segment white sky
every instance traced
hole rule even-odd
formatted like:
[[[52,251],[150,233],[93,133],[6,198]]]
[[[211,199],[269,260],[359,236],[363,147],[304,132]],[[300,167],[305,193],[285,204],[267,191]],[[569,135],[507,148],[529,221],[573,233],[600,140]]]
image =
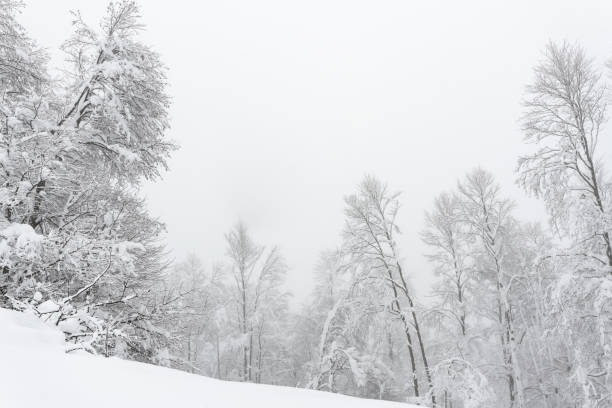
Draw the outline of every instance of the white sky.
[[[399,244],[415,286],[424,294],[432,275],[417,234],[423,225],[423,215],[437,193],[454,186],[457,178],[478,164],[490,170],[519,204],[518,215],[530,221],[542,217],[542,208],[514,186],[516,159],[525,150],[518,124],[521,95],[548,39],[579,41],[601,64],[612,56],[612,3],[608,1],[409,1],[365,1],[349,0],[269,1],[150,1],[140,1],[147,30],[142,39],[160,53],[169,69],[172,127],[168,135],[182,146],[171,161],[171,169],[160,182],[144,187],[152,212],[168,224],[168,245],[178,259],[193,251],[209,264],[224,257],[224,233],[241,217],[249,226],[257,242],[280,245],[290,266],[289,285],[299,301],[310,291],[312,270],[321,250],[337,246],[343,222],[343,196],[352,192],[363,175],[370,172],[387,181],[392,189],[403,191],[400,221],[404,234]],[[85,19],[95,24],[105,9],[105,1],[28,0],[21,21],[37,41],[54,52],[71,31],[69,10],[80,9]]]

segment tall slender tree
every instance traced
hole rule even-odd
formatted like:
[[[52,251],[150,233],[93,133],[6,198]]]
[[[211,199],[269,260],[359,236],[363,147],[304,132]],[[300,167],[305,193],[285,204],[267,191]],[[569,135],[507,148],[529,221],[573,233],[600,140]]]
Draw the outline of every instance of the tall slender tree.
[[[553,350],[547,348],[556,364],[549,364],[555,379],[555,392],[550,394],[567,404],[591,407],[608,405],[611,392],[612,343],[610,322],[612,298],[610,288],[612,284],[612,253],[610,239],[610,180],[606,175],[598,143],[607,119],[608,88],[601,72],[580,46],[566,42],[559,44],[551,43],[547,45],[542,61],[534,69],[535,78],[527,88],[524,104],[523,128],[526,141],[537,146],[533,154],[520,158],[518,170],[520,183],[527,191],[543,199],[556,234],[563,245],[541,259],[540,268],[551,271],[555,279],[546,293],[546,313],[554,320],[541,322],[546,328],[546,337]]]
[[[528,86],[524,102],[525,110],[522,122],[526,142],[537,145],[535,153],[519,158],[519,183],[529,192],[541,197],[546,205],[553,225],[572,236],[575,244],[574,253],[587,257],[590,261],[607,265],[607,273],[612,274],[612,250],[609,233],[610,192],[609,187],[597,149],[602,128],[607,118],[607,100],[606,87],[601,75],[580,46],[565,42],[559,45],[553,43],[547,44],[543,61],[534,69],[535,80]]]
[[[242,362],[241,377],[243,381],[254,381],[261,378],[259,374],[262,369],[263,348],[262,337],[272,335],[264,332],[271,322],[268,318],[278,314],[280,310],[286,309],[288,293],[281,289],[286,274],[287,268],[278,248],[273,248],[267,251],[265,247],[257,245],[251,238],[245,225],[241,221],[226,235],[227,249],[227,256],[230,262],[227,271],[233,283],[233,293],[238,327],[241,335]]]
[[[416,360],[414,349],[415,343],[418,348],[428,385],[432,385],[431,373],[428,362],[423,333],[420,326],[414,296],[408,283],[408,277],[403,269],[395,237],[400,231],[396,223],[396,219],[399,209],[398,193],[389,193],[387,186],[374,177],[366,176],[359,186],[357,193],[349,196],[345,199],[346,205],[345,211],[346,221],[344,233],[344,250],[353,257],[355,262],[367,262],[378,274],[378,278],[387,282],[391,295],[389,310],[401,322],[406,338],[412,368],[414,391],[417,397],[420,393]],[[435,406],[435,397],[432,393],[432,402]],[[415,336],[416,342],[412,341]]]
[[[494,180],[491,174],[482,169],[478,168],[468,174],[463,181],[458,184],[458,189],[461,200],[463,217],[471,232],[478,240],[482,249],[482,261],[479,266],[481,275],[492,283],[494,289],[495,305],[497,312],[498,331],[509,393],[510,406],[516,406],[520,408],[524,407],[523,388],[518,358],[516,331],[514,326],[513,307],[508,286],[513,274],[506,266],[506,257],[509,250],[511,236],[509,232],[515,222],[511,215],[511,211],[514,205],[512,201],[501,196],[500,187]]]

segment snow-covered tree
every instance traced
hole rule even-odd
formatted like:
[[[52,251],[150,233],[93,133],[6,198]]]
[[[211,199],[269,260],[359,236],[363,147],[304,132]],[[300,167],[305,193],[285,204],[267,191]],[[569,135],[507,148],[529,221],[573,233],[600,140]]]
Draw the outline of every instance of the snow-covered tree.
[[[384,302],[386,289],[385,282],[373,276],[371,268],[362,263],[358,264],[354,263],[340,251],[328,251],[323,254],[317,269],[317,285],[313,295],[313,303],[309,310],[316,319],[314,327],[319,335],[315,343],[313,352],[314,360],[311,364],[309,387],[317,389],[370,398],[393,398],[396,379],[386,360],[387,354],[386,340],[390,329]]]
[[[408,277],[403,269],[395,236],[400,232],[395,220],[399,209],[398,193],[390,193],[386,185],[374,177],[366,176],[359,186],[357,193],[346,197],[346,224],[343,236],[344,240],[343,249],[356,263],[365,263],[376,272],[376,278],[386,282],[389,289],[388,310],[401,324],[405,335],[412,368],[412,379],[415,396],[420,396],[417,363],[417,355],[420,356],[428,386],[432,384],[423,335],[419,323],[414,296],[408,283]],[[435,398],[431,401],[435,406]]]
[[[535,67],[535,79],[527,89],[523,127],[526,141],[536,145],[536,152],[519,160],[519,181],[527,191],[543,199],[548,211],[553,229],[563,245],[544,254],[539,264],[541,269],[551,271],[554,278],[547,291],[545,308],[549,318],[542,322],[552,362],[547,366],[552,380],[542,392],[548,400],[562,404],[587,407],[608,406],[612,389],[610,378],[612,363],[610,334],[612,253],[610,241],[610,181],[605,172],[598,148],[598,141],[603,134],[608,100],[607,86],[601,73],[580,46],[565,42],[559,45],[551,43],[546,48],[543,60]]]
[[[503,370],[506,376],[510,406],[524,407],[522,378],[520,372],[517,345],[518,341],[516,329],[514,325],[514,307],[509,291],[513,276],[513,270],[509,268],[506,257],[510,247],[512,237],[511,230],[515,221],[511,214],[514,203],[501,195],[500,187],[494,180],[490,173],[478,168],[468,174],[458,185],[458,193],[461,201],[462,215],[471,235],[478,240],[477,266],[480,277],[492,287],[490,294],[494,305],[496,325],[496,333],[499,339],[503,361]]]
[[[238,331],[236,339],[241,351],[240,378],[244,381],[260,382],[265,371],[266,360],[269,345],[268,340],[276,334],[274,327],[282,318],[283,313],[287,310],[288,293],[282,289],[287,270],[285,262],[277,246],[269,250],[253,241],[245,225],[240,221],[226,236],[229,265],[225,268],[232,297],[233,321]]]
[[[0,89],[2,96],[2,108],[41,90],[48,80],[45,68],[47,61],[47,56],[26,33],[24,28],[17,22],[17,17],[23,5],[20,1],[12,0],[1,0],[0,5],[0,59],[2,63],[0,67]],[[5,116],[9,112],[4,111]]]
[[[450,319],[449,326],[456,326],[454,333],[460,339],[466,336],[468,329],[468,318],[471,313],[470,308],[474,305],[470,303],[471,292],[474,276],[473,260],[470,255],[470,247],[473,243],[462,214],[462,208],[459,197],[455,194],[443,193],[434,200],[434,209],[425,215],[426,228],[421,234],[423,242],[431,248],[431,252],[427,255],[430,262],[434,264],[439,281],[434,290],[439,300],[439,305],[434,309],[440,319]]]
[[[612,252],[609,235],[610,191],[610,182],[605,176],[603,165],[597,150],[598,142],[607,117],[606,112],[607,103],[606,86],[599,72],[580,46],[565,42],[560,45],[551,43],[546,47],[544,60],[535,68],[535,80],[528,86],[524,104],[523,128],[526,142],[537,145],[535,153],[519,158],[519,181],[527,191],[542,198],[548,209],[552,225],[561,232],[570,235],[574,244],[573,252],[608,273],[612,273]],[[600,264],[609,268],[601,268]]]
[[[138,32],[142,29],[136,4],[132,1],[111,3],[99,30],[87,26],[77,13],[75,17],[75,32],[63,47],[72,63],[64,78],[52,80],[46,72],[46,58],[15,21],[19,3],[4,0],[0,4],[1,66],[6,72],[1,82],[4,99],[1,105],[0,144],[1,159],[0,186],[2,265],[1,288],[14,307],[39,308],[41,301],[48,301],[43,313],[59,324],[70,319],[71,324],[62,324],[69,338],[93,352],[115,353],[139,359],[154,360],[165,336],[150,324],[162,310],[165,302],[159,283],[165,265],[164,250],[157,240],[164,225],[148,214],[143,200],[137,196],[141,180],[157,178],[174,146],[166,140],[168,98],[165,92],[164,68],[156,54],[137,40]]]
[[[537,224],[522,224],[512,216],[513,202],[502,195],[491,174],[481,169],[475,169],[459,182],[456,191],[442,194],[434,201],[434,210],[426,214],[426,227],[421,236],[431,250],[429,258],[438,273],[438,281],[434,287],[435,300],[430,307],[428,322],[435,331],[436,342],[431,349],[434,365],[450,361],[470,368],[475,379],[484,376],[488,387],[497,397],[499,402],[509,406],[537,406],[545,400],[549,389],[559,383],[555,377],[545,374],[552,363],[550,342],[543,341],[543,335],[548,329],[547,292],[554,279],[554,273],[544,261],[552,249],[551,240]],[[459,404],[466,402],[461,390],[465,383],[448,383],[436,391],[439,398]],[[459,387],[454,393],[452,387]]]

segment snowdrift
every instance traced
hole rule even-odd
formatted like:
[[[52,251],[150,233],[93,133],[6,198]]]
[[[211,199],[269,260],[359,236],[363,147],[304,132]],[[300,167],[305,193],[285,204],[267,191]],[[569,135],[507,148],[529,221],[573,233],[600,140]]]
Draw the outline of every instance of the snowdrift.
[[[83,406],[88,408],[145,407],[150,408],[199,407],[206,408],[245,407],[286,408],[290,407],[329,408],[351,407],[360,408],[409,408],[414,406],[405,404],[361,399],[317,391],[274,386],[227,382],[190,374],[170,369],[112,358],[104,358],[99,356],[66,354],[63,335],[60,331],[47,325],[35,316],[0,308],[0,359],[2,366],[0,373],[0,408],[59,408]]]

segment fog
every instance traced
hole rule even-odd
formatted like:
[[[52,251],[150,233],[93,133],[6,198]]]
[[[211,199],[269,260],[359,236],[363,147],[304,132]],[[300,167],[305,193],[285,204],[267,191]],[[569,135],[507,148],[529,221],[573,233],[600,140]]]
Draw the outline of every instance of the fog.
[[[262,244],[280,245],[290,267],[288,283],[298,302],[310,291],[312,271],[321,250],[336,247],[343,222],[343,196],[351,193],[364,174],[373,174],[388,182],[391,189],[403,192],[399,223],[404,231],[399,243],[407,270],[423,298],[433,277],[417,232],[423,227],[423,215],[437,193],[454,186],[458,177],[477,165],[490,169],[518,204],[518,216],[531,221],[543,216],[542,205],[527,197],[515,185],[516,158],[525,150],[519,125],[522,92],[547,40],[579,41],[601,66],[612,54],[612,3],[605,1],[472,1],[468,2],[348,1],[261,1],[173,1],[142,1],[142,12],[147,28],[143,39],[161,54],[169,69],[168,80],[173,101],[171,138],[180,145],[161,181],[144,186],[150,210],[167,224],[166,242],[174,257],[180,259],[189,253],[196,253],[209,265],[224,258],[224,234],[239,218],[249,226],[255,239]],[[84,7],[84,3],[70,0],[44,1],[28,1],[21,20],[30,33],[52,52],[54,61],[62,62],[58,47],[69,34],[71,16],[64,10]],[[88,3],[82,14],[86,21],[96,22],[104,11],[104,2]]]

